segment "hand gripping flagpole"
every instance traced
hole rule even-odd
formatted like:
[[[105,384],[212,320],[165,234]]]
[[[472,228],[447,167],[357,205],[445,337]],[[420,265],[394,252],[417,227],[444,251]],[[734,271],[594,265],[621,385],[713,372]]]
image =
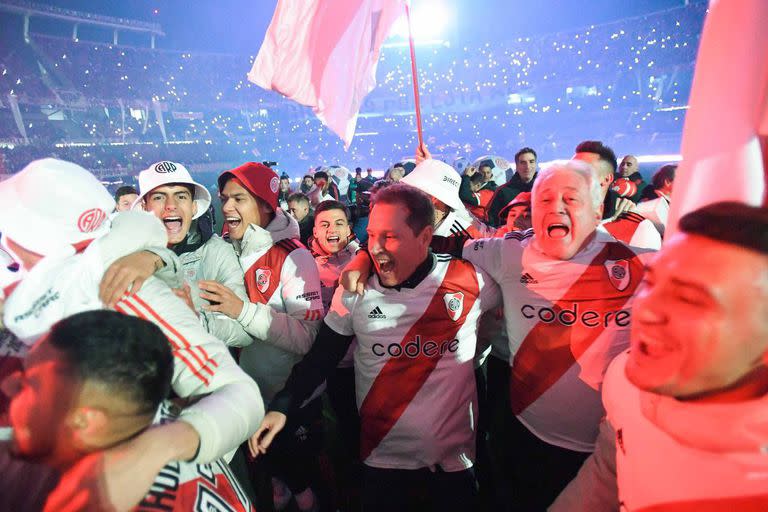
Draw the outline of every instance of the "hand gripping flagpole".
[[[406,0],[405,5],[405,9],[408,27],[411,64],[413,89],[414,93],[415,110],[418,136],[419,148],[423,148],[423,138],[422,123],[419,91],[416,60],[415,51],[415,44],[412,31],[410,11],[410,2]]]

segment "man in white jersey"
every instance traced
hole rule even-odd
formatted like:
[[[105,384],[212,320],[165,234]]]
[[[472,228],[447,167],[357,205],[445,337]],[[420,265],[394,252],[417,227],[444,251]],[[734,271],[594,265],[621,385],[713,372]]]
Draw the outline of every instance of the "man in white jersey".
[[[375,272],[368,280],[366,292],[360,296],[338,289],[313,348],[293,370],[283,390],[272,400],[272,412],[251,440],[252,452],[264,452],[286,420],[324,378],[332,372],[356,336],[355,367],[357,399],[361,421],[361,459],[364,463],[363,511],[404,510],[414,492],[426,490],[436,510],[474,510],[476,506],[476,485],[472,471],[475,449],[476,390],[473,368],[477,323],[482,312],[498,304],[498,288],[469,262],[431,253],[433,207],[427,195],[405,184],[394,184],[377,193],[368,224],[369,248]]]
[[[749,511],[768,510],[768,457],[768,421],[765,414],[768,397],[768,210],[737,203],[716,203],[681,217],[678,230],[649,265],[643,285],[638,292],[633,314],[631,351],[618,357],[609,368],[602,393],[606,412],[595,452],[550,509],[558,511]]]
[[[117,215],[111,226],[107,216],[115,202],[95,177],[77,165],[52,159],[34,161],[0,186],[0,228],[3,246],[20,266],[15,283],[7,288],[3,314],[5,326],[29,347],[56,322],[75,313],[105,308],[98,296],[99,284],[106,268],[118,258],[147,247],[163,247],[167,242],[167,234],[157,219],[142,212],[125,212]],[[206,396],[184,409],[177,421],[153,429],[153,441],[159,449],[137,452],[138,465],[129,469],[108,463],[104,469],[109,477],[118,478],[122,485],[110,486],[110,498],[117,507],[140,499],[157,473],[156,469],[171,460],[192,460],[203,463],[219,458],[236,448],[255,428],[262,415],[263,405],[257,385],[237,367],[223,344],[202,329],[196,316],[163,282],[151,277],[137,290],[133,290],[116,304],[115,308],[122,313],[147,319],[161,327],[172,346],[175,360],[173,390],[180,397]],[[167,447],[173,447],[178,450],[169,454]],[[40,194],[45,194],[48,200],[40,201]]]
[[[603,220],[598,229],[609,233],[617,239],[633,247],[644,249],[658,250],[661,246],[661,236],[653,223],[638,212],[635,204],[627,198],[619,198],[615,191],[610,189],[616,170],[616,157],[612,149],[598,141],[584,141],[577,146],[573,159],[583,161],[592,165],[596,171],[599,178],[600,187],[603,199]]]
[[[604,372],[610,360],[627,347],[632,296],[643,275],[643,263],[635,250],[596,229],[602,215],[602,194],[593,168],[583,162],[571,161],[564,164],[554,165],[540,172],[532,191],[533,231],[508,233],[504,238],[470,241],[464,247],[462,256],[487,272],[501,286],[510,353],[510,404],[517,421],[510,424],[507,435],[517,451],[502,463],[508,468],[510,481],[496,484],[510,486],[514,495],[507,505],[510,510],[543,510],[578,470],[584,460],[593,449],[603,411],[599,392]]]

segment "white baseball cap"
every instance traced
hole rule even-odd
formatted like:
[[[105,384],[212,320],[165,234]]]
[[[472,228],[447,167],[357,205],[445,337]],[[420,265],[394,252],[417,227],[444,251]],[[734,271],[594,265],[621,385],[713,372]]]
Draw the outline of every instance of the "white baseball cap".
[[[76,164],[51,158],[46,158],[31,162],[23,170],[0,183],[0,231],[2,235],[28,250],[45,256],[88,240],[98,238],[109,232],[111,224],[108,219],[109,213],[114,210],[115,202],[112,196],[93,174]]]
[[[454,210],[461,210],[465,208],[459,197],[459,190],[461,182],[461,178],[454,168],[447,164],[441,161],[432,159],[427,159],[416,166],[413,171],[400,180],[405,183],[419,189],[442,202]]]
[[[193,180],[189,172],[184,165],[176,162],[166,161],[161,161],[151,165],[150,167],[140,172],[138,177],[139,181],[139,195],[132,205],[132,209],[143,209],[141,204],[144,197],[156,188],[164,185],[175,184],[186,184],[191,185],[195,188],[194,197],[194,201],[197,205],[197,211],[193,218],[194,220],[206,213],[211,203],[211,196],[209,191],[203,186]]]

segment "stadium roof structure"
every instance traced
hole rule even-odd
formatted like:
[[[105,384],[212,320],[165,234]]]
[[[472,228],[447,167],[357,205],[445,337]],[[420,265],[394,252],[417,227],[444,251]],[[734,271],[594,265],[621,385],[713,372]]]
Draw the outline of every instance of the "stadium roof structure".
[[[28,38],[29,17],[35,17],[53,19],[73,23],[73,39],[77,39],[77,30],[79,25],[89,25],[112,29],[114,34],[114,44],[117,44],[118,32],[123,31],[129,31],[149,34],[154,48],[155,37],[165,35],[159,23],[148,22],[139,20],[102,15],[62,8],[54,6],[38,4],[23,0],[0,0],[0,10],[22,16],[24,20],[24,36]]]

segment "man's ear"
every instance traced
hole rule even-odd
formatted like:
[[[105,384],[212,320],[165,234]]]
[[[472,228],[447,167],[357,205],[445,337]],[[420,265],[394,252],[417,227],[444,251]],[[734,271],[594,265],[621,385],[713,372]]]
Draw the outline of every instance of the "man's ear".
[[[427,225],[422,231],[417,238],[419,242],[429,247],[431,243],[433,237],[434,231],[434,227],[431,225]]]
[[[192,216],[193,218],[197,215],[198,211],[198,204],[197,202],[193,200]]]
[[[90,446],[98,439],[104,436],[108,426],[108,418],[105,412],[101,409],[89,407],[78,407],[69,415],[66,421],[67,425],[72,432],[74,441],[79,445],[85,447]]]

